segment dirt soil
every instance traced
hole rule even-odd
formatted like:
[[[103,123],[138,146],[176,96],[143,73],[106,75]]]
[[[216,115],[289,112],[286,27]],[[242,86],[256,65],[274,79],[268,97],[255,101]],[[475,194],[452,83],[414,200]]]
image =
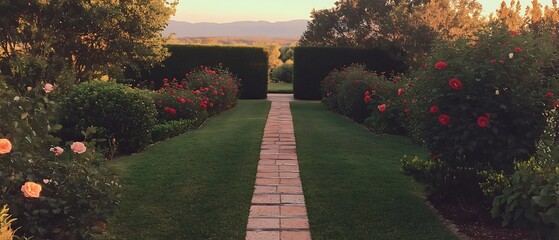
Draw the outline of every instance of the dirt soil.
[[[444,219],[448,221],[456,227],[459,233],[466,236],[466,239],[477,240],[522,240],[529,239],[530,235],[528,229],[509,228],[501,227],[499,220],[491,220],[481,221],[479,215],[465,210],[457,204],[439,203],[430,202]]]

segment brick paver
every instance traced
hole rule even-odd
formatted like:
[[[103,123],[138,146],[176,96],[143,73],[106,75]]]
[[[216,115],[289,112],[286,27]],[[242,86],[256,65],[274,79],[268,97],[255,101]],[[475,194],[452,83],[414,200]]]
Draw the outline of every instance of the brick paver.
[[[311,238],[304,197],[299,172],[294,131],[289,103],[293,99],[292,95],[284,95],[268,94],[268,99],[273,102],[269,113],[264,132],[251,207],[247,227],[246,240],[310,240]]]

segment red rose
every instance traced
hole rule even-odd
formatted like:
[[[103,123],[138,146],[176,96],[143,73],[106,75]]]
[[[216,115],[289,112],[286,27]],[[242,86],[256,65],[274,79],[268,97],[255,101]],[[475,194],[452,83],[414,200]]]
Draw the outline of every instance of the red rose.
[[[449,84],[451,88],[458,91],[462,89],[462,84],[460,80],[456,78],[452,78],[451,80],[450,78]]]
[[[515,31],[510,31],[510,35],[513,36],[519,35],[521,33],[519,31],[513,30]]]
[[[408,109],[407,107],[404,111],[405,113],[409,113],[410,111],[409,107]]]
[[[400,96],[405,92],[404,89],[400,88],[399,90],[398,88],[398,96]]]
[[[488,126],[489,124],[489,119],[485,116],[480,116],[477,118],[477,122],[480,127],[484,128]]]
[[[386,109],[386,104],[382,104],[378,106],[378,108],[380,112],[384,112]]]
[[[522,49],[520,47],[516,47],[515,46],[514,51],[518,53],[522,52]]]
[[[552,107],[555,108],[559,107],[559,100],[554,102],[553,101]]]
[[[173,108],[169,108],[168,112],[172,115],[175,115],[176,114],[176,110]]]
[[[433,113],[437,113],[439,110],[438,106],[434,105],[432,107],[431,105],[430,112]]]
[[[364,98],[364,102],[367,103],[369,103],[371,99],[372,98],[368,95],[367,94]]]
[[[186,101],[184,98],[180,98],[179,101],[179,102],[184,104]]]
[[[450,124],[451,123],[451,119],[450,116],[449,116],[445,114],[440,114],[438,118],[439,122],[442,126],[446,126]]]
[[[165,83],[164,85],[163,83],[163,87],[167,88],[171,86],[170,85],[169,83]]]
[[[435,69],[437,70],[441,70],[447,67],[448,66],[444,61],[440,61],[435,64]]]
[[[553,98],[554,94],[551,92],[547,92],[546,95],[547,98]]]

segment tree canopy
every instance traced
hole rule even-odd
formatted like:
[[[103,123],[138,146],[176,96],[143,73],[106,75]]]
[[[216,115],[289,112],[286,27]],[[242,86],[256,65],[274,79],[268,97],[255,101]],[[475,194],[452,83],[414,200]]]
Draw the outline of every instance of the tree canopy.
[[[142,66],[149,66],[161,61],[168,55],[163,46],[165,39],[161,34],[162,30],[167,26],[169,18],[174,12],[177,1],[168,2],[164,0],[0,0],[0,56],[2,63],[2,75],[16,75],[19,70],[14,62],[30,62],[22,60],[30,56],[50,64],[57,63],[66,67],[73,75],[76,82],[85,81],[97,75],[105,75],[118,76],[127,67],[136,68]]]

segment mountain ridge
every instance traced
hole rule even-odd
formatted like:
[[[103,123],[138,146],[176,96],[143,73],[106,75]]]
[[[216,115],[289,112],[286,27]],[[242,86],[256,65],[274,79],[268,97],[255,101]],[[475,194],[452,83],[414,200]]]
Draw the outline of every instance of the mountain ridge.
[[[278,22],[258,21],[240,21],[228,23],[215,23],[207,22],[193,23],[182,21],[171,20],[166,28],[163,32],[163,36],[168,36],[173,33],[175,34],[174,38],[193,37],[216,37],[239,36],[269,37],[274,38],[289,38],[300,37],[306,29],[308,21],[300,19],[298,20],[282,21]]]

